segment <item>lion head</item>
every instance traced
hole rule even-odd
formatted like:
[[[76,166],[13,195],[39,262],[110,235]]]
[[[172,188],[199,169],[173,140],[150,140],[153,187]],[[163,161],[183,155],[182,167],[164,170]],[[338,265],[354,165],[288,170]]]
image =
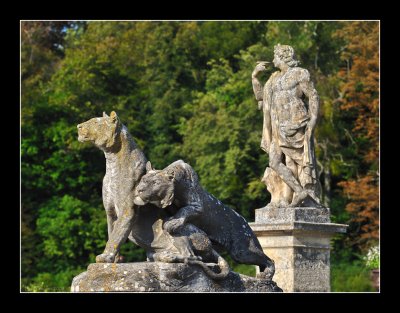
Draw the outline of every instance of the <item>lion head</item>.
[[[155,170],[151,167],[151,163],[147,161],[146,168],[146,173],[141,179],[141,180],[136,188],[136,192],[135,196],[134,203],[138,205],[144,205],[150,203],[157,206],[161,208],[165,208],[170,205],[171,205],[174,199],[174,184],[175,174],[173,171]]]
[[[78,140],[81,142],[92,142],[98,147],[102,149],[107,149],[111,148],[115,145],[117,136],[118,136],[121,130],[121,124],[117,115],[113,110],[109,117],[104,111],[102,117],[93,118],[81,124],[77,125],[78,131]]]

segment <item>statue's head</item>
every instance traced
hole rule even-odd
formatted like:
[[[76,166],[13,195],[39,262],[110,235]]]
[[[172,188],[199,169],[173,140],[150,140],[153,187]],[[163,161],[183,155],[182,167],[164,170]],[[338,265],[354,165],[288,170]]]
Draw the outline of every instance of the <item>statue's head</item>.
[[[146,165],[146,173],[141,179],[135,191],[136,192],[134,202],[137,205],[144,205],[150,203],[160,208],[165,208],[173,203],[174,197],[174,192],[175,172],[172,170],[163,171],[165,170],[154,170],[151,165],[149,160]]]
[[[78,140],[81,142],[91,142],[101,149],[106,150],[112,148],[116,143],[116,139],[119,134],[121,130],[121,124],[117,115],[113,110],[109,117],[104,111],[102,117],[93,118],[81,124],[77,125],[78,131]]]
[[[274,46],[274,58],[273,63],[274,61],[274,66],[279,67],[280,62],[283,62],[289,66],[289,67],[293,67],[298,66],[299,62],[296,58],[296,56],[294,50],[291,46],[278,44]]]

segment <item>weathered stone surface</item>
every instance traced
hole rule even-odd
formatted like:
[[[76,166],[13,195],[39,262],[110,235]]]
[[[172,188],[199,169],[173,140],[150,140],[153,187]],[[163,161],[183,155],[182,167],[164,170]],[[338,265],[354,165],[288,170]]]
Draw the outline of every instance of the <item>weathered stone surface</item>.
[[[103,151],[106,159],[106,173],[103,180],[102,196],[107,218],[108,234],[108,240],[103,253],[96,258],[97,262],[112,263],[117,257],[121,245],[127,238],[151,253],[156,252],[152,248],[154,235],[151,227],[159,218],[163,218],[163,212],[153,210],[151,206],[140,211],[133,203],[134,195],[132,191],[144,173],[147,160],[144,154],[139,148],[126,127],[120,121],[116,113],[112,111],[109,117],[105,112],[102,117],[96,117],[78,125],[78,141],[83,142],[90,142]],[[156,246],[168,246],[168,240],[162,236]]]
[[[319,204],[320,185],[318,179],[313,136],[317,120],[319,108],[319,97],[307,70],[298,66],[299,62],[296,58],[294,50],[291,46],[278,44],[274,48],[274,54],[273,65],[280,70],[274,72],[263,86],[257,77],[261,72],[266,71],[270,62],[259,61],[252,73],[252,84],[255,97],[258,102],[258,108],[262,109],[264,117],[262,134],[261,147],[269,156],[269,165],[264,174],[263,180],[272,196],[268,207],[307,206],[311,203]],[[308,97],[307,103],[303,100]]]
[[[207,192],[200,184],[197,173],[191,166],[180,159],[161,170],[149,169],[143,177],[137,187],[137,204],[147,204],[151,203],[164,208],[173,205],[179,208],[178,212],[171,218],[164,223],[164,229],[174,236],[187,236],[180,229],[189,222],[206,233],[213,243],[228,253],[236,263],[257,265],[261,269],[260,277],[273,279],[274,263],[263,251],[261,245],[244,217]],[[219,256],[213,251],[214,258],[201,254],[195,253],[208,262],[216,262]]]
[[[257,209],[255,215],[255,223],[250,224],[254,232],[257,236],[263,249],[275,262],[275,274],[274,279],[285,292],[326,292],[330,291],[330,240],[333,235],[338,232],[345,233],[348,225],[330,223],[329,208],[296,207],[294,208],[271,208]]]
[[[229,263],[214,249],[215,245],[224,248],[236,262],[241,263],[258,265],[262,272],[259,277],[272,279],[274,272],[274,263],[264,253],[256,237],[244,218],[204,190],[199,183],[197,175],[191,166],[181,161],[174,162],[163,171],[155,171],[135,142],[125,126],[121,123],[115,111],[109,115],[103,113],[103,117],[96,117],[77,125],[79,141],[92,143],[104,152],[106,160],[106,174],[103,180],[102,196],[107,218],[108,232],[108,239],[104,252],[96,257],[96,263],[112,263],[119,258],[118,254],[122,243],[128,239],[146,250],[147,260],[171,263],[182,262],[197,263],[212,278],[217,280],[229,274]],[[221,271],[217,274],[209,270],[205,263],[218,263]]]
[[[282,207],[276,208],[273,207],[269,208],[256,209],[255,213],[255,219],[257,223],[287,223],[302,222],[325,223],[330,223],[330,209],[323,207]]]
[[[320,104],[318,95],[307,69],[299,67],[294,50],[291,46],[278,44],[274,48],[273,65],[280,70],[273,73],[264,85],[258,80],[258,75],[266,70],[271,62],[259,61],[252,73],[252,84],[255,97],[258,102],[258,107],[263,113],[263,125],[261,147],[269,156],[269,162],[262,179],[271,195],[271,201],[266,207],[255,211],[255,223],[250,224],[265,253],[275,261],[275,279],[285,292],[308,291],[330,291],[330,238],[336,233],[345,233],[347,225],[331,223],[329,209],[322,206],[319,199],[321,188],[318,178],[314,144],[314,135]]]
[[[177,263],[147,262],[139,262],[137,263],[90,264],[87,271],[80,274],[73,279],[71,290],[73,292],[281,292],[282,290],[272,281],[268,281],[239,274],[231,271],[225,279],[219,281],[211,280],[199,266]]]

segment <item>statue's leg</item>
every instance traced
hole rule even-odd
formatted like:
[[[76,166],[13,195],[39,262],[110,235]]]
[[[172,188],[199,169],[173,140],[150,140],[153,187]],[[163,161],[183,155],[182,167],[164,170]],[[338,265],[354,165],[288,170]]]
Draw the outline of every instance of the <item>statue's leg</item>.
[[[185,226],[181,229],[181,233],[187,236],[189,240],[191,248],[197,256],[199,260],[203,260],[205,262],[214,262],[212,261],[218,262],[218,255],[213,252],[214,251],[212,243],[207,234],[202,230],[196,226],[192,224],[185,224]]]
[[[213,279],[217,280],[225,278],[229,273],[230,270],[228,262],[220,255],[214,249],[211,241],[208,237],[206,233],[192,224],[186,224],[181,230],[186,236],[189,240],[191,246],[198,256],[196,257],[199,259],[189,259],[185,260],[188,264],[197,265],[203,268],[206,274]],[[208,266],[212,265],[213,266],[218,265],[219,269],[218,273],[215,272],[208,267]],[[207,262],[216,262],[211,264]]]
[[[107,222],[108,238],[108,240],[111,236],[113,230],[114,224],[117,219],[117,215],[116,214],[114,206],[106,209]]]
[[[174,245],[178,250],[181,255],[190,259],[201,260],[203,255],[203,251],[209,251],[211,246],[212,246],[211,242],[204,231],[203,231],[192,224],[185,224],[177,230],[172,236]]]
[[[260,269],[260,274],[256,277],[271,280],[275,272],[275,266],[274,261],[267,256],[263,251],[258,241],[258,239],[252,236],[252,237],[244,239],[245,238],[237,237],[234,241],[231,249],[229,253],[234,261],[238,263],[252,265],[257,265]]]
[[[113,230],[114,223],[117,219],[117,211],[116,213],[114,202],[109,190],[109,185],[110,183],[107,174],[104,178],[103,182],[102,193],[103,204],[106,212],[107,224],[108,235],[108,239],[110,238]]]
[[[197,259],[194,252],[193,252],[189,238],[187,236],[183,236],[177,235],[178,236],[173,236],[173,238],[174,246],[178,249],[181,256],[185,258],[195,258]]]
[[[297,180],[299,179],[298,174],[298,169],[297,165],[294,161],[293,159],[286,155],[285,156],[285,161],[286,165],[291,171],[293,175]],[[284,193],[283,191],[284,198],[284,202],[288,205],[292,202],[293,198],[293,192],[292,188],[289,187],[289,185],[285,184]]]
[[[286,165],[282,163],[282,157],[283,153],[279,147],[276,143],[272,143],[270,148],[269,159],[269,165],[291,188],[292,190],[296,191],[300,191],[303,189],[298,181],[291,171]]]
[[[300,182],[303,187],[307,192],[311,199],[310,205],[316,206],[320,206],[321,202],[319,198],[319,193],[320,183],[317,179],[316,183],[311,177],[311,173],[312,169],[310,168],[304,168],[300,165],[298,165],[298,170],[300,174]],[[305,175],[305,171],[307,171],[306,173]]]
[[[185,206],[179,209],[179,211],[172,217],[166,220],[163,225],[164,230],[171,234],[177,234],[179,230],[179,228],[186,224],[187,219],[194,219],[201,215],[203,211],[202,203],[194,202],[192,202],[191,205]]]
[[[126,240],[131,232],[134,214],[134,205],[126,207],[122,210],[121,214],[115,222],[111,235],[106,245],[104,252],[100,255],[96,257],[96,263],[112,263],[117,260],[120,247]]]
[[[293,198],[290,207],[294,207],[299,205],[308,197],[312,199],[317,203],[319,203],[318,199],[313,193],[306,189],[304,189],[296,177],[289,168],[283,164],[281,160],[282,152],[279,146],[275,143],[272,143],[270,150],[270,167],[275,170],[282,179],[294,192]]]

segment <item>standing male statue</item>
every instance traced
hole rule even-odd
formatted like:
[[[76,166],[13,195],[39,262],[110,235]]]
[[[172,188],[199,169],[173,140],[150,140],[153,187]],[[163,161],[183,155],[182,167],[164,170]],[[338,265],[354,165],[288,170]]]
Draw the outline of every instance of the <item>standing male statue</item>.
[[[263,179],[267,186],[272,195],[272,200],[269,206],[298,206],[310,199],[319,204],[319,184],[316,171],[316,162],[313,141],[313,134],[316,124],[319,108],[319,98],[307,70],[297,66],[299,62],[296,58],[292,46],[278,44],[274,48],[274,54],[273,65],[281,70],[273,73],[263,88],[257,77],[259,73],[266,70],[266,62],[259,62],[252,74],[252,82],[254,93],[260,109],[262,108],[264,117],[261,145],[262,149],[269,154],[269,166],[266,170]],[[278,188],[280,199],[274,199],[275,192],[275,196]],[[270,190],[274,188],[274,193]]]

